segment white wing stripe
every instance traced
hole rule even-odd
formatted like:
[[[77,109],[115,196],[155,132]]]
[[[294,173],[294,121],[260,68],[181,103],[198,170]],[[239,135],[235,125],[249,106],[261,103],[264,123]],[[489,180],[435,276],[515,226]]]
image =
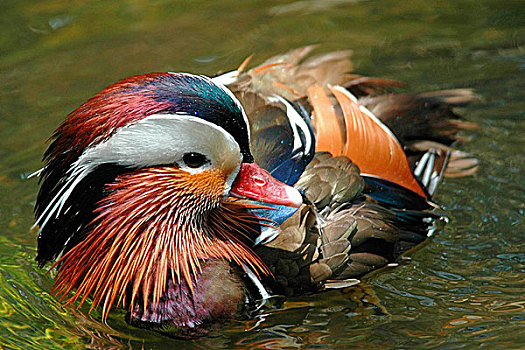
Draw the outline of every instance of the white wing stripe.
[[[299,133],[297,128],[301,129],[302,132],[305,137],[305,141],[304,148],[308,151],[311,147],[313,141],[309,130],[308,126],[304,120],[290,103],[279,95],[274,95],[268,99],[271,102],[278,101],[286,106],[286,111],[294,136],[294,150],[299,149],[302,143]]]

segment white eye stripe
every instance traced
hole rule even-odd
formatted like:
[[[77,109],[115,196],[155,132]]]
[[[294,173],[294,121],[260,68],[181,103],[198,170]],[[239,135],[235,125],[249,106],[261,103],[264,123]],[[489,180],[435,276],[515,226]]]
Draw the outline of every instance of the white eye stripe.
[[[165,164],[170,164],[182,158],[183,153],[198,152],[205,154],[215,153],[216,148],[222,145],[227,149],[238,149],[239,146],[233,137],[223,129],[217,125],[197,117],[177,114],[155,114],[117,130],[109,139],[86,150],[75,163],[74,167],[90,163],[98,164],[111,163],[125,166],[144,167]]]

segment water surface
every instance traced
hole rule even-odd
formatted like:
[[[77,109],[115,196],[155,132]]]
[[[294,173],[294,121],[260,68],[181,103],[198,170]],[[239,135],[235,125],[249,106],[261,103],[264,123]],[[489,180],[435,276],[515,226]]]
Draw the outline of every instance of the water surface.
[[[201,347],[246,348],[428,348],[451,349],[484,347],[502,349],[517,349],[525,346],[525,232],[524,228],[525,194],[524,157],[525,5],[520,1],[386,1],[220,1],[162,1],[129,0],[116,3],[100,0],[74,2],[9,0],[0,4],[0,179],[0,347],[9,349],[108,348],[164,349]],[[480,124],[480,129],[463,134],[470,141],[460,147],[480,158],[482,165],[477,175],[464,179],[446,179],[436,198],[451,222],[426,243],[410,253],[411,261],[393,269],[386,269],[366,277],[360,287],[289,300],[284,308],[247,322],[231,321],[205,338],[189,341],[173,340],[125,325],[123,312],[113,314],[107,327],[99,322],[98,314],[63,306],[50,295],[53,277],[35,266],[36,233],[30,229],[38,181],[25,177],[41,166],[40,159],[49,136],[67,114],[103,87],[124,77],[154,71],[182,71],[211,74],[236,68],[245,57],[254,53],[254,64],[289,49],[317,42],[320,51],[352,48],[356,72],[406,81],[405,91],[415,92],[464,87],[475,89],[482,99],[460,112],[469,120]]]

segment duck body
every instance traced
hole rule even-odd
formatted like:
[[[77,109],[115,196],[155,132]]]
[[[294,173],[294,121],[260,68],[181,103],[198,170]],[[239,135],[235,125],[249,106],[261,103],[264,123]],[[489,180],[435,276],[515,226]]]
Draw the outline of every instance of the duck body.
[[[457,177],[474,172],[478,162],[468,155],[451,149],[457,131],[475,126],[460,120],[451,107],[467,103],[475,97],[469,90],[457,90],[416,95],[383,94],[384,90],[399,83],[390,80],[353,76],[349,52],[336,52],[307,58],[312,48],[308,46],[274,58],[249,71],[239,70],[213,78],[177,73],[157,73],[128,78],[105,89],[74,111],[55,132],[54,140],[45,155],[36,209],[39,229],[37,262],[42,265],[54,260],[58,271],[54,293],[80,305],[90,296],[93,300],[92,308],[101,306],[103,321],[114,303],[128,308],[131,322],[146,327],[174,326],[183,334],[201,334],[210,322],[248,313],[274,294],[294,295],[354,285],[360,276],[396,260],[408,248],[423,241],[434,229],[440,217],[430,212],[438,183],[447,171]],[[398,132],[395,136],[381,120]]]

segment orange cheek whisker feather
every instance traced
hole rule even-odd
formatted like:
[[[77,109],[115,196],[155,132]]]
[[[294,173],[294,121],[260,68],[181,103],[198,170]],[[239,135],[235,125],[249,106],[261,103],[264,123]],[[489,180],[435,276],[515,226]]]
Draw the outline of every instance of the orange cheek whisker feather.
[[[102,304],[102,318],[104,322],[113,304],[125,306],[128,301],[131,310],[138,301],[142,301],[144,309],[148,306],[148,296],[152,295],[154,308],[161,299],[169,278],[180,284],[184,279],[193,293],[195,279],[201,271],[201,261],[208,259],[223,259],[238,265],[247,265],[258,274],[271,274],[266,266],[248,247],[250,240],[247,233],[254,229],[250,224],[261,224],[260,219],[247,212],[246,208],[264,207],[228,200],[222,201],[224,186],[224,175],[216,170],[192,175],[174,167],[160,167],[142,170],[118,177],[114,183],[107,186],[108,196],[101,202],[96,210],[97,216],[90,225],[90,229],[84,240],[68,252],[55,264],[59,269],[53,292],[63,300],[73,289],[75,294],[67,299],[68,304],[80,299],[79,308],[91,294],[93,302],[90,311]]]

